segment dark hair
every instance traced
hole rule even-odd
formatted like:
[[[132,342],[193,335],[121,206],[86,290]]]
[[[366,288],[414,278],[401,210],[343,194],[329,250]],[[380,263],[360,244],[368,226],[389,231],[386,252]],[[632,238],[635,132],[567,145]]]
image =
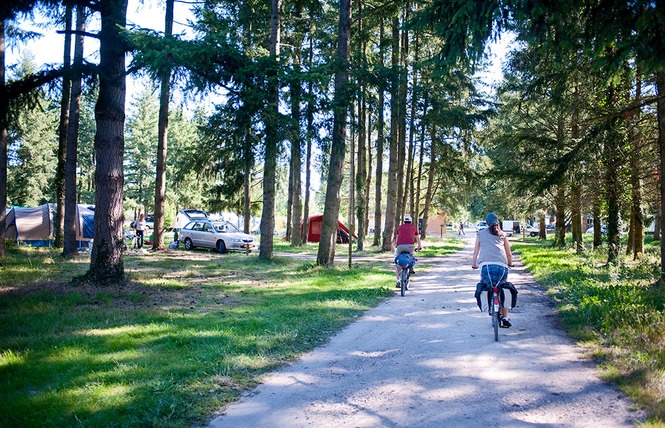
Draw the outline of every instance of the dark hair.
[[[501,229],[499,225],[500,224],[494,224],[489,227],[489,229],[491,234],[498,236],[501,234]]]

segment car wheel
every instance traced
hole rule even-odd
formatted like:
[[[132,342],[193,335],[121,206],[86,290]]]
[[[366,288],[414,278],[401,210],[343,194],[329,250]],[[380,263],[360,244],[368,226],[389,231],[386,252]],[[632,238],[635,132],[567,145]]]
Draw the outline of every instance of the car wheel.
[[[220,254],[223,254],[227,252],[227,250],[225,244],[223,240],[219,240],[217,244],[217,248]]]
[[[190,238],[186,238],[185,241],[185,249],[188,250],[193,250],[194,248],[194,246]]]
[[[534,232],[531,232],[530,235],[532,237],[536,237],[538,234]]]

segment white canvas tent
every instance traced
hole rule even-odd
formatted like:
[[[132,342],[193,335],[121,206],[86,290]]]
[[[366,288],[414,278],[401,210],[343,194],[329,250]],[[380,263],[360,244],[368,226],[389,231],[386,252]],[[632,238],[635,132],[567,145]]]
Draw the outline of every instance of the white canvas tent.
[[[38,207],[30,208],[14,207],[8,212],[6,217],[5,238],[23,242],[35,246],[49,246],[54,236],[53,205],[48,203]]]

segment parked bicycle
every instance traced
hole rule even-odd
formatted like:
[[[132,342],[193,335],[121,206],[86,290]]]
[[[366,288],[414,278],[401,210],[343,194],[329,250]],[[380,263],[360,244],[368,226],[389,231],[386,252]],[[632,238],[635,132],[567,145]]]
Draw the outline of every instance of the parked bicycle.
[[[410,277],[411,272],[416,264],[417,259],[413,255],[406,251],[401,253],[395,259],[395,263],[400,269],[399,279],[401,296],[404,296],[408,288]],[[414,251],[418,251],[417,249]]]

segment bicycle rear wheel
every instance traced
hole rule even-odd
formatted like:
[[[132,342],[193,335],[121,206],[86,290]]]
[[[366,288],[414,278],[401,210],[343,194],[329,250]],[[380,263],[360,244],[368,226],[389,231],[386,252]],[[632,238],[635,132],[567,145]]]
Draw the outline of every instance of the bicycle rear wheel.
[[[499,312],[493,306],[492,318],[492,322],[494,330],[494,335],[495,341],[499,342],[498,341],[499,321]]]
[[[403,267],[400,273],[401,297],[402,296],[404,296],[407,288],[408,274],[408,270],[404,268]]]

